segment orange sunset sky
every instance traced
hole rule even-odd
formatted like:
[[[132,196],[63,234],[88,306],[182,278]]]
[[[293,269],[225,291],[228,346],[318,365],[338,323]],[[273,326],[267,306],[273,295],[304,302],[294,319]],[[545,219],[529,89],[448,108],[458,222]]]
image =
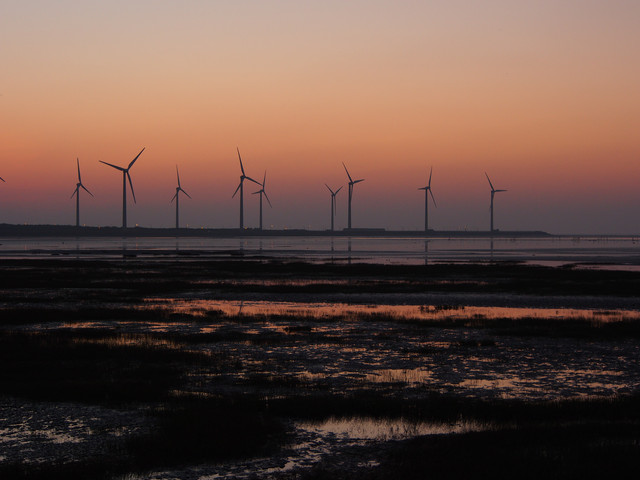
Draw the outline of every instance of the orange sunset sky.
[[[344,161],[354,177],[367,179],[354,188],[353,227],[424,228],[424,187],[431,165],[437,209],[430,208],[430,227],[437,229],[488,229],[490,189],[483,172],[488,171],[495,187],[509,190],[496,196],[495,223],[501,230],[540,229],[555,233],[640,234],[640,3],[636,1],[547,0],[364,1],[20,1],[0,1],[0,178],[0,223],[74,224],[75,212],[76,156],[80,159],[83,183],[96,197],[81,196],[81,222],[88,225],[121,225],[121,174],[97,161],[126,166],[143,147],[147,148],[131,171],[138,203],[129,202],[129,225],[172,226],[174,222],[175,165],[179,165],[183,188],[194,198],[181,200],[181,221],[193,227],[238,227],[238,198],[231,198],[239,179],[236,145],[241,151],[247,174],[259,181],[267,169],[267,191],[274,207],[263,212],[268,228],[328,228],[330,198],[324,182],[335,188],[345,184]],[[245,197],[245,226],[258,226],[258,197]],[[338,196],[337,228],[346,227],[346,187]]]

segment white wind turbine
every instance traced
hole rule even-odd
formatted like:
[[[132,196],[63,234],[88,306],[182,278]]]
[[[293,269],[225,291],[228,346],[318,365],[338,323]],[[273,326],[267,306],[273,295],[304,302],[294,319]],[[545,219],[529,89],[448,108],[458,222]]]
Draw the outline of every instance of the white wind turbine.
[[[84,189],[88,193],[93,197],[95,196],[82,184],[79,164],[79,160],[77,157],[77,164],[78,182],[74,191],[71,197],[72,198],[76,195],[76,227],[80,226],[79,216],[80,204],[79,196],[80,194],[80,188]]]
[[[491,192],[490,213],[490,231],[493,232],[494,230],[494,197],[496,193],[502,192],[506,192],[508,190],[500,189],[494,189],[494,188],[490,179],[489,178],[487,173],[485,171],[485,174],[487,178],[491,188]]]
[[[135,194],[133,188],[132,181],[130,176],[129,171],[132,167],[138,158],[146,148],[145,146],[140,152],[130,163],[126,169],[103,161],[99,162],[112,167],[113,168],[123,172],[123,223],[122,228],[127,228],[126,203],[126,191],[127,177],[131,188],[131,192],[133,197],[134,203],[136,203]]]
[[[335,192],[326,184],[325,183],[326,188],[330,191],[331,195],[331,231],[334,231],[334,215],[336,211],[336,196],[341,189],[343,188],[342,186],[338,188]]]
[[[175,199],[176,205],[176,229],[179,229],[179,194],[180,192],[184,193],[187,197],[191,199],[190,195],[181,187],[179,174],[178,170],[178,166],[176,164],[177,182],[178,184],[176,188],[176,192],[174,196],[171,200],[172,203]]]
[[[233,199],[237,193],[239,189],[240,193],[240,229],[244,228],[243,203],[243,183],[245,179],[249,180],[255,183],[260,186],[262,186],[260,183],[250,177],[246,176],[239,151],[238,147],[237,150],[240,163],[241,171],[240,181],[238,186],[232,196]]]
[[[353,181],[351,177],[344,162],[342,162],[349,179],[348,188],[348,229],[351,229],[351,208],[353,192],[353,186],[358,183],[364,181],[364,179],[354,180]]]
[[[432,167],[431,168],[429,178],[427,186],[418,189],[425,191],[425,232],[429,231],[428,222],[428,199],[430,194],[435,207],[437,208],[437,205],[431,189]]]
[[[262,216],[263,208],[262,210],[263,202],[262,200],[263,196],[263,194],[272,209],[272,205],[267,194],[266,193],[265,189],[266,177],[266,170],[263,178],[263,182],[259,191],[252,193],[255,194],[259,194],[260,196],[260,202],[259,207],[260,205],[259,226],[260,224],[259,229],[262,230],[263,228],[263,214]]]

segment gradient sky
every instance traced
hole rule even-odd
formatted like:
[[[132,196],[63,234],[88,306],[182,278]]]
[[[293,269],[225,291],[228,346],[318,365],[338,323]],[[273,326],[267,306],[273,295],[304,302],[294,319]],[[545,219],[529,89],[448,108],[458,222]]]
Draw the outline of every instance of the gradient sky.
[[[438,209],[430,209],[431,226],[436,229],[488,229],[490,193],[484,172],[489,172],[495,187],[510,190],[496,197],[495,223],[498,229],[542,229],[555,233],[640,234],[640,4],[637,0],[437,1],[89,1],[0,1],[0,6],[0,177],[0,223],[75,223],[75,202],[69,198],[76,184],[75,159],[80,158],[83,181],[96,197],[81,196],[81,222],[90,225],[121,225],[121,175],[97,160],[125,166],[143,147],[147,148],[131,171],[138,203],[129,207],[129,225],[172,226],[174,222],[175,165],[179,165],[183,187],[194,199],[181,201],[181,219],[190,226],[237,227],[239,199],[231,199],[240,175],[235,148],[240,147],[247,174],[259,180],[267,169],[267,191],[274,206],[264,212],[267,227],[328,228],[330,198],[324,182],[335,188],[345,184],[344,161],[354,177],[367,179],[355,188],[352,226],[418,229],[423,227],[424,187],[431,166]],[[245,197],[245,226],[258,226],[258,197]],[[337,228],[346,226],[346,187],[338,196]]]

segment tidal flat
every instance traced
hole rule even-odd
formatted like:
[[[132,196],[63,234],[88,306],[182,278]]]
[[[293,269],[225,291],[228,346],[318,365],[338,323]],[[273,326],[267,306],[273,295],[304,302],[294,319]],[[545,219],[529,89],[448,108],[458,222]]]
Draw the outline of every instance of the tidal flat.
[[[0,478],[192,479],[465,478],[478,475],[499,478],[635,478],[640,463],[640,272],[538,266],[507,262],[407,265],[310,263],[266,257],[191,258],[58,259],[54,258],[0,259]]]

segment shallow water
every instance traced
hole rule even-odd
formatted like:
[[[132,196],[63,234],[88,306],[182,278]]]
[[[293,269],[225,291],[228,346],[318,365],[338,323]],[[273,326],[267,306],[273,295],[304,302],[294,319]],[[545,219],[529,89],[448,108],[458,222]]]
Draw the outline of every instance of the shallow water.
[[[422,264],[432,262],[462,262],[519,261],[542,265],[595,264],[600,268],[615,269],[619,268],[636,271],[640,269],[640,240],[636,237],[578,237],[510,238],[467,238],[463,239],[398,237],[252,237],[218,238],[169,237],[113,238],[51,238],[33,237],[0,239],[0,256],[16,258],[42,257],[73,258],[116,258],[126,256],[154,257],[177,256],[187,260],[205,256],[238,258],[259,256],[313,261],[358,262],[392,264]]]

